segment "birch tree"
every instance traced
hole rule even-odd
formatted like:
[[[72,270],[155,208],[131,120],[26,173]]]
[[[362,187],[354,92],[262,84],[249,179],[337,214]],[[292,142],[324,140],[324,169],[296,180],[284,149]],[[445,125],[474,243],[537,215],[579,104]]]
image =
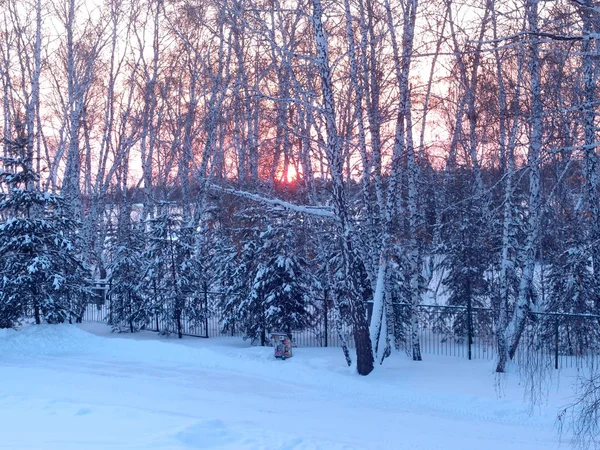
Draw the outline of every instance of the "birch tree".
[[[337,130],[335,103],[332,82],[328,40],[323,23],[323,8],[320,0],[312,0],[313,13],[312,17],[317,55],[315,61],[320,76],[323,113],[327,135],[325,150],[329,166],[329,170],[333,186],[333,202],[340,235],[341,254],[347,285],[347,294],[349,298],[354,337],[357,353],[357,372],[362,375],[368,375],[373,369],[374,361],[364,299],[360,294],[362,289],[357,281],[356,266],[357,262],[353,247],[352,237],[353,233],[352,226],[350,221],[342,170],[343,166],[341,140]]]
[[[539,4],[537,0],[526,0],[525,7],[527,29],[529,33],[528,52],[528,70],[531,98],[530,96],[531,108],[529,119],[529,141],[527,157],[527,161],[529,176],[529,197],[527,209],[528,216],[527,223],[526,239],[523,249],[523,265],[516,304],[513,316],[506,330],[508,346],[508,355],[512,359],[516,352],[526,322],[534,287],[533,280],[539,239],[541,212],[540,160],[542,149],[543,127],[543,109],[541,91],[541,76],[539,48],[538,8]]]

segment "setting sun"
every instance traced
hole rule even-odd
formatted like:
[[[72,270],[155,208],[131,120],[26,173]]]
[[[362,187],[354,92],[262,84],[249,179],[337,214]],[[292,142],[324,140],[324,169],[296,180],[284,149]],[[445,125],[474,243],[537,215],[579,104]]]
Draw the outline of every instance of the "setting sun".
[[[296,181],[298,177],[297,171],[295,167],[293,165],[289,165],[285,174],[284,180],[288,183],[292,183]]]

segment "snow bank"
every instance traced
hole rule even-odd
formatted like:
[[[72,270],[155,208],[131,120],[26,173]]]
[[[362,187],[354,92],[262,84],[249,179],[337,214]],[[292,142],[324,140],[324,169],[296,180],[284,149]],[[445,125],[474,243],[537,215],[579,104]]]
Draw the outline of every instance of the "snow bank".
[[[0,430],[7,448],[66,449],[104,448],[177,449],[193,448],[238,449],[436,449],[546,449],[556,447],[555,413],[570,391],[564,388],[553,390],[548,402],[533,413],[523,399],[523,390],[513,373],[503,378],[500,391],[490,362],[438,356],[416,364],[404,355],[394,355],[369,377],[361,377],[346,366],[338,348],[294,348],[294,357],[285,361],[275,360],[272,348],[253,347],[238,338],[196,339],[166,339],[155,334],[113,335],[106,326],[85,324],[90,333],[74,326],[32,326],[19,331],[0,331],[0,346],[2,381],[0,388]]]
[[[72,353],[88,352],[102,347],[104,340],[69,324],[60,324],[56,325],[49,325],[27,326],[19,330],[7,329],[0,330],[0,356],[5,357],[22,357],[43,356],[62,355]]]

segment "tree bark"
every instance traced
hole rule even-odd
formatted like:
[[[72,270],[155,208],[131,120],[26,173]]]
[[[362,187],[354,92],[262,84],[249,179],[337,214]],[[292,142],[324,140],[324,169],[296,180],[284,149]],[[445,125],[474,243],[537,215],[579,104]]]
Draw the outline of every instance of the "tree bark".
[[[328,42],[322,21],[323,10],[320,0],[312,0],[313,10],[312,18],[317,50],[316,64],[319,71],[323,101],[323,113],[327,134],[326,151],[333,188],[333,201],[340,234],[341,252],[346,280],[351,312],[352,322],[357,355],[357,372],[362,375],[367,375],[373,370],[374,362],[364,299],[360,294],[362,290],[360,286],[352,241],[352,228],[349,217],[343,178],[343,161],[341,147],[341,139],[337,131],[335,105],[328,51]]]

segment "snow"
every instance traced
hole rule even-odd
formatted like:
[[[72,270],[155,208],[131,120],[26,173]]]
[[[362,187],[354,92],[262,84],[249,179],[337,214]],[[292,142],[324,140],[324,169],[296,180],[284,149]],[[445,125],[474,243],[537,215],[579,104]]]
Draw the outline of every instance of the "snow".
[[[253,193],[236,189],[220,186],[215,184],[209,183],[208,186],[209,189],[227,193],[238,196],[250,199],[256,202],[278,206],[290,211],[321,217],[336,219],[337,217],[331,207],[314,205],[297,205],[293,203],[279,199],[266,197]]]
[[[165,338],[149,332],[134,335],[112,334],[104,324],[75,325],[29,326],[19,331],[0,330],[0,448],[15,449],[247,449],[423,449],[464,450],[525,449],[530,450],[558,448],[559,442],[554,425],[558,408],[568,402],[572,372],[563,371],[550,392],[547,403],[533,409],[523,400],[523,389],[515,372],[496,379],[492,362],[429,356],[418,364],[402,354],[393,355],[369,377],[359,377],[353,368],[346,367],[339,348],[294,348],[294,356],[284,362],[273,358],[273,348],[252,347],[239,338],[185,339]]]

